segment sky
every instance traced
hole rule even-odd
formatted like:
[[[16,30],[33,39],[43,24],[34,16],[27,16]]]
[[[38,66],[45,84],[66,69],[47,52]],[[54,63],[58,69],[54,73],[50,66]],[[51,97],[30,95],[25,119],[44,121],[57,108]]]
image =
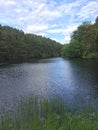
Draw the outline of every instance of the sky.
[[[5,25],[22,30],[26,33],[31,33],[44,36],[45,37],[50,38],[57,41],[58,42],[63,43],[61,44],[69,43],[70,39],[70,35],[71,36],[73,31],[77,29],[78,26],[82,24],[82,22],[86,21],[90,21],[93,23],[98,15],[98,0],[0,0],[0,23],[1,25]]]

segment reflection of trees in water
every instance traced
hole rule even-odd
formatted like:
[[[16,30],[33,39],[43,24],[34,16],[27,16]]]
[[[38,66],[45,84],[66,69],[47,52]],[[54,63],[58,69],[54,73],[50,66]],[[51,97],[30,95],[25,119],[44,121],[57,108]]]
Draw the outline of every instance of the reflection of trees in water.
[[[76,90],[76,94],[74,98],[78,99],[76,100],[78,101],[79,99],[81,103],[84,102],[82,103],[90,102],[97,99],[98,97],[98,68],[97,70],[98,65],[98,61],[96,60],[88,60],[74,59],[76,60],[71,60],[70,62],[71,70],[74,80],[74,85],[77,85],[75,86]]]
[[[61,58],[54,58],[56,59],[41,60],[35,63],[29,63],[14,65],[10,67],[8,67],[2,68],[2,72],[0,76],[0,78],[5,77],[4,79],[0,80],[0,97],[3,97],[7,97],[9,98],[4,98],[4,102],[9,102],[7,103],[14,102],[14,100],[13,99],[21,96],[25,96],[27,95],[34,94],[38,96],[44,96],[45,98],[49,97],[50,98],[54,97],[63,98],[68,105],[71,106],[77,103],[77,106],[82,105],[91,101],[92,100],[98,99],[98,82],[97,78],[98,76],[97,69],[98,63],[96,60],[94,61],[80,60],[76,59],[72,60],[64,60]],[[1,102],[1,98],[0,99]]]

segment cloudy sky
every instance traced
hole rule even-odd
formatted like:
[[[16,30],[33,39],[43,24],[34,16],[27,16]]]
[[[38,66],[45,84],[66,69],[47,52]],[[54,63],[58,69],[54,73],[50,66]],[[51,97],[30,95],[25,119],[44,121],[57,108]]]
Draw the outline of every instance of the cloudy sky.
[[[67,43],[69,42],[71,33],[84,21],[89,21],[94,22],[96,18],[98,15],[98,0],[0,0],[0,24],[3,25],[7,25],[15,28],[22,29],[24,32],[29,33],[33,33],[39,35],[45,36],[60,42],[63,43]]]

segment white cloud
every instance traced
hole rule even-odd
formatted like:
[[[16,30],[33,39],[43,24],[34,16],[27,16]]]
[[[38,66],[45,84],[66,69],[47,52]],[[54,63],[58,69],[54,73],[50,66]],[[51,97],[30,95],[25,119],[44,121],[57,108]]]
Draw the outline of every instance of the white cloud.
[[[78,25],[71,25],[67,26],[67,27],[64,31],[64,35],[71,35],[73,31],[77,29]]]
[[[69,2],[66,0],[62,0],[58,2],[55,0],[50,0],[52,1],[46,0],[9,0],[3,1],[5,0],[0,0],[0,20],[1,24],[4,24],[22,29],[26,32],[34,33],[37,34],[45,36],[47,36],[47,32],[50,37],[53,35],[55,39],[57,34],[59,38],[59,34],[63,36],[63,40],[62,38],[58,41],[62,41],[64,44],[67,40],[67,43],[70,39],[70,36],[71,34],[81,22],[85,20],[90,19],[94,21],[95,18],[98,14],[98,0],[73,0],[73,2]]]
[[[33,33],[31,32],[36,33],[38,34],[39,33],[40,34],[46,30],[48,29],[48,25],[38,25],[34,24],[36,25],[28,25],[25,31],[25,32],[30,33],[28,32]]]
[[[73,25],[68,25],[63,31],[64,38],[61,40],[61,43],[69,43],[69,40],[70,42],[72,32],[76,30],[78,26],[78,23],[77,25],[75,24]]]
[[[90,17],[94,17],[95,18],[98,14],[98,1],[92,1],[90,2],[86,5],[81,8],[79,12],[78,14],[77,12],[77,17],[78,15],[80,19],[81,18],[85,19]]]
[[[4,1],[5,0],[0,0],[0,5],[7,6],[11,5],[15,5],[16,3],[16,2],[12,0],[8,0]]]
[[[63,33],[64,29],[56,28],[57,29],[53,29],[47,30],[47,33],[52,33],[50,34],[55,33]]]

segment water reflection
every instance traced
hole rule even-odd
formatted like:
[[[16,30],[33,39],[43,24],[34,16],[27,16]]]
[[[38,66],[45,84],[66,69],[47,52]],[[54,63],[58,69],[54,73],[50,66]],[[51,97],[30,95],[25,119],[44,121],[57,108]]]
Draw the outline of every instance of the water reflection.
[[[46,59],[35,61],[34,63],[30,63],[14,64],[9,66],[1,67],[0,70],[0,107],[1,109],[10,110],[15,106],[15,104],[20,97],[24,96],[33,95],[37,95],[37,96],[46,98],[55,97],[63,98],[68,105],[69,103],[69,106],[72,106],[72,104],[82,105],[86,103],[88,103],[92,101],[96,101],[98,97],[98,71],[97,67],[98,65],[98,61],[94,60],[77,60],[79,59],[71,60],[67,60],[60,58],[53,58],[51,59]]]

